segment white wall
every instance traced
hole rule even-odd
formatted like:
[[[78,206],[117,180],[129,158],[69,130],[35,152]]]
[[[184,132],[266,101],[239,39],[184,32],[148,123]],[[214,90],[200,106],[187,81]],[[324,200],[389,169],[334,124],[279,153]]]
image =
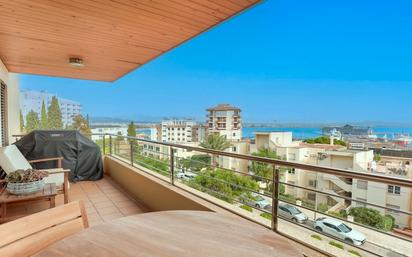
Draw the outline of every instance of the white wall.
[[[6,84],[7,88],[7,93],[8,99],[7,97],[8,119],[8,127],[9,143],[15,142],[12,135],[16,134],[20,134],[20,126],[19,103],[19,90],[18,75],[13,73],[9,73],[7,69],[0,59],[0,79]]]

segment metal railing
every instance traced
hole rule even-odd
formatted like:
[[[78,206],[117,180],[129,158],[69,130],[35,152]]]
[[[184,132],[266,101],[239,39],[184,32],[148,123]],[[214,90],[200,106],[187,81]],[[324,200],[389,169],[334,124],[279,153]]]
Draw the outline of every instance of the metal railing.
[[[331,213],[319,210],[317,199],[322,196],[342,199],[346,203],[370,206],[383,212],[390,212],[406,216],[412,224],[412,210],[404,210],[369,202],[346,195],[334,194],[315,187],[310,187],[299,184],[295,184],[282,180],[286,172],[293,170],[298,173],[330,174],[339,178],[357,179],[389,185],[394,185],[411,190],[406,197],[412,197],[412,180],[405,178],[367,172],[361,172],[307,164],[269,158],[218,151],[193,146],[147,140],[134,137],[105,134],[92,134],[101,138],[97,141],[102,149],[103,154],[112,156],[124,161],[133,166],[142,167],[159,174],[172,185],[187,191],[233,212],[233,208],[229,208],[219,200],[229,202],[231,206],[239,207],[237,213],[250,220],[265,226],[293,240],[322,252],[323,251],[299,238],[295,237],[279,228],[281,222],[291,222],[290,224],[311,233],[320,233],[312,226],[293,222],[278,213],[280,203],[286,203],[314,215],[313,222],[315,222],[317,216],[328,217],[358,226],[369,231],[398,240],[400,244],[412,244],[411,240],[405,237],[364,224],[337,216]],[[217,169],[246,177],[255,182],[267,185],[258,188],[227,180],[223,177],[214,176]],[[198,183],[198,177],[228,186],[237,192],[245,192],[247,196],[238,193],[230,198],[224,191]],[[287,198],[291,195],[281,191],[281,187],[289,191],[298,190],[315,193],[315,203],[300,198],[301,205],[296,201],[296,197]],[[233,160],[247,161],[248,167],[247,171],[232,170],[221,163]],[[258,206],[249,201],[250,193],[270,200],[270,206]],[[359,250],[363,253],[384,256],[383,252],[376,252],[374,248],[352,245],[347,247]],[[270,170],[269,176],[263,176],[249,169],[257,163]],[[210,162],[200,162],[189,157],[198,154],[210,156]],[[188,169],[183,167],[182,163],[189,160],[193,164],[200,165],[198,169]],[[211,195],[219,199],[211,200],[202,196],[198,191]],[[327,237],[345,244],[345,240],[322,234]],[[253,209],[250,215],[240,208]],[[270,218],[270,224],[264,221],[269,221],[261,217]],[[190,173],[192,177],[183,177]],[[188,187],[197,190],[187,190]]]
[[[380,183],[394,185],[410,189],[412,188],[412,180],[406,178],[396,177],[380,174],[347,170],[268,158],[213,150],[187,145],[153,141],[132,137],[107,134],[102,134],[102,143],[103,153],[125,160],[132,165],[142,166],[163,175],[165,179],[172,185],[181,188],[186,185],[218,198],[227,201],[227,197],[224,192],[219,192],[214,188],[208,188],[202,185],[194,184],[190,181],[195,181],[194,177],[200,175],[204,178],[210,179],[218,183],[222,183],[237,190],[255,194],[255,195],[271,199],[270,208],[264,208],[250,203],[241,195],[232,198],[230,203],[238,207],[251,208],[259,212],[263,218],[264,214],[270,215],[270,225],[263,223],[274,231],[310,247],[312,246],[280,230],[279,225],[280,220],[292,222],[278,213],[280,203],[286,203],[306,211],[312,212],[315,216],[319,215],[350,223],[365,229],[399,240],[409,245],[412,241],[405,237],[357,222],[353,221],[319,210],[316,201],[314,207],[288,200],[280,191],[281,187],[293,188],[315,193],[315,198],[321,195],[339,198],[346,202],[355,203],[371,206],[382,211],[390,211],[402,215],[406,215],[411,218],[412,212],[368,202],[343,195],[329,193],[317,188],[313,188],[280,180],[282,173],[281,168],[293,169],[299,172],[308,172],[333,175],[337,177],[363,180]],[[266,165],[271,168],[271,176],[265,177],[248,172],[242,172],[225,168],[224,165],[213,163],[216,156],[220,158],[228,158]],[[216,169],[224,170],[251,178],[253,180],[267,183],[265,188],[251,188],[216,177],[204,171]],[[211,156],[210,163],[201,162],[204,168],[190,171],[194,176],[189,179],[180,177],[186,172],[181,165],[181,161],[191,159],[187,156],[195,155],[195,153]],[[350,248],[356,248],[364,253],[383,256],[384,255],[362,246],[350,245]],[[315,233],[320,233],[312,227],[294,222],[292,224]],[[187,152],[185,158],[176,154],[178,150]],[[246,215],[249,220],[262,224],[261,220],[257,220]],[[330,237],[334,240],[348,243],[343,239]],[[160,169],[158,163],[168,166],[166,170],[162,165]],[[128,146],[126,150],[118,148]],[[219,201],[212,202],[219,205]],[[193,193],[193,189],[188,192]],[[233,209],[228,208],[231,212]],[[224,205],[220,207],[226,208]]]

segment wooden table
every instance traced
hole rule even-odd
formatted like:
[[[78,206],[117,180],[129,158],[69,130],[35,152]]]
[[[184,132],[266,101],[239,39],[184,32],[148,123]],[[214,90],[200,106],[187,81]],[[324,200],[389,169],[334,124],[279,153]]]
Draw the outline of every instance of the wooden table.
[[[273,232],[258,225],[237,217],[223,215],[211,212],[193,211],[168,211],[166,212],[157,212],[134,215],[122,218],[98,225],[66,238],[46,248],[36,256],[47,257],[72,256],[83,257],[97,256],[101,257],[112,256],[138,256],[172,257],[180,256],[195,257],[211,256],[238,257],[247,256],[260,257],[277,256],[282,257],[295,256],[303,256],[299,251],[292,247],[286,239]]]
[[[55,183],[47,183],[43,189],[35,193],[24,195],[17,195],[11,194],[7,191],[5,187],[1,188],[0,197],[0,203],[1,207],[0,214],[0,223],[2,223],[6,217],[7,213],[7,204],[16,204],[18,203],[23,204],[43,200],[50,201],[50,208],[55,207],[55,197],[57,194],[56,186]]]

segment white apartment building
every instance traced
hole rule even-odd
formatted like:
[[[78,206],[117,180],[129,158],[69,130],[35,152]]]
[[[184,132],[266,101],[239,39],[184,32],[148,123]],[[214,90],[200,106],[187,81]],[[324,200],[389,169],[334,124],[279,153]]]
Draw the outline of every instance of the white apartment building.
[[[192,127],[197,123],[191,120],[181,120],[173,119],[171,120],[163,120],[161,123],[161,138],[162,142],[184,143],[188,143],[192,142]]]
[[[98,135],[101,134],[106,134],[119,135],[126,136],[127,134],[127,129],[128,129],[127,125],[119,125],[121,124],[114,125],[106,124],[103,124],[99,125],[93,125],[91,126],[92,138],[93,141],[100,140],[104,139],[103,138],[103,135]]]
[[[159,124],[155,126],[150,129],[150,140],[154,141],[158,141],[170,143],[174,143],[193,146],[198,146],[199,142],[203,141],[205,137],[206,133],[206,126],[199,124],[195,121],[187,119],[171,119],[169,120],[164,120]],[[144,142],[142,144],[143,150],[143,154],[150,157],[160,158],[161,159],[166,157],[170,154],[169,151],[169,147],[160,145],[155,143]],[[175,156],[182,158],[187,158],[194,154],[194,153],[178,148],[176,148]]]
[[[82,105],[77,102],[63,98],[58,97],[56,95],[49,93],[45,91],[22,91],[20,94],[20,109],[22,112],[24,120],[28,112],[32,110],[36,112],[40,118],[42,104],[44,101],[47,110],[51,103],[52,97],[55,96],[57,97],[59,104],[62,115],[62,122],[64,126],[71,125],[73,121],[73,117],[77,115],[82,114]]]
[[[380,165],[374,161],[374,155],[372,150],[350,150],[345,147],[336,145],[314,144],[308,144],[297,141],[292,141],[292,132],[260,132],[255,134],[255,145],[251,148],[254,152],[263,147],[276,151],[277,155],[288,161],[299,162],[307,164],[338,168],[341,169],[378,174],[378,172],[398,176],[397,174],[393,174],[393,167],[388,164],[388,160],[382,158],[385,162],[381,161]],[[396,209],[400,209],[410,211],[412,206],[411,190],[407,188],[373,182],[354,179],[348,179],[331,175],[296,169],[285,173],[281,179],[285,182],[326,192],[326,193],[335,194],[353,199]],[[336,211],[364,205],[353,201],[345,201],[345,199],[319,194],[302,189],[286,186],[286,193],[318,203],[327,203],[330,208],[329,211]],[[367,205],[368,208],[374,208],[378,210],[383,214],[390,214],[395,217],[398,226],[411,228],[412,222],[408,216]],[[396,168],[397,172],[402,175],[412,177],[409,166],[404,166],[400,169]],[[388,168],[392,170],[392,174],[388,173]],[[400,171],[398,170],[407,170],[407,172]]]
[[[225,136],[228,140],[233,141],[240,141],[242,138],[242,131],[241,114],[240,116],[241,111],[239,108],[231,106],[228,104],[220,104],[214,107],[207,109],[208,115],[207,113],[207,117],[208,133],[217,133],[222,136]]]

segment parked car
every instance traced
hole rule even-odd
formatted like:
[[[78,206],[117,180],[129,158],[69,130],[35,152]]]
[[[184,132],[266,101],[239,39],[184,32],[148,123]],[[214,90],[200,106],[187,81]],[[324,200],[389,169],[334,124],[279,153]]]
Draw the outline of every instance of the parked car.
[[[189,171],[178,171],[180,172],[176,173],[176,178],[181,179],[191,179],[197,176],[198,175],[194,173]]]
[[[251,206],[253,206],[260,209],[266,209],[271,206],[269,205],[271,204],[269,200],[265,198],[261,195],[256,193],[244,193],[240,195],[240,201],[245,204]]]
[[[307,215],[302,212],[296,207],[292,205],[285,203],[279,203],[278,210],[279,208],[278,213],[279,215],[291,220],[294,222],[302,223],[306,223],[308,219]]]
[[[323,217],[316,219],[314,224],[314,228],[319,231],[332,236],[343,240],[348,243],[356,245],[363,245],[366,240],[366,236],[361,233],[351,228],[341,221],[331,218]]]

